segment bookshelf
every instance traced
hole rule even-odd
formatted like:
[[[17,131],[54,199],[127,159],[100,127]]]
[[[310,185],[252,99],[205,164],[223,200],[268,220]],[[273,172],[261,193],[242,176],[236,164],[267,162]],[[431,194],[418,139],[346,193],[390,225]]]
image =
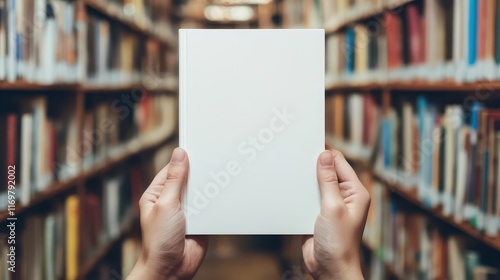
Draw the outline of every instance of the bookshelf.
[[[113,261],[122,242],[133,234],[137,236],[139,226],[135,203],[137,196],[164,163],[176,143],[177,135],[176,101],[177,97],[177,34],[170,14],[175,8],[171,3],[146,0],[128,2],[128,15],[125,16],[124,1],[77,0],[73,1],[15,1],[16,7],[25,13],[1,10],[15,2],[0,0],[0,31],[9,32],[9,26],[5,24],[7,15],[25,16],[26,29],[15,29],[24,40],[16,41],[18,52],[26,48],[26,52],[18,53],[14,61],[6,60],[12,51],[8,45],[6,53],[0,53],[0,85],[0,128],[14,129],[15,138],[14,155],[16,168],[22,169],[23,149],[31,151],[37,147],[35,165],[29,165],[29,188],[20,182],[21,170],[17,174],[15,215],[17,219],[16,232],[20,246],[16,250],[18,267],[31,267],[30,271],[21,268],[22,274],[9,279],[27,279],[34,275],[52,279],[89,279],[91,274],[99,270],[102,263]],[[125,207],[129,217],[119,225],[119,232],[115,235],[103,228],[95,228],[91,220],[104,220],[110,195],[95,200],[96,195],[117,187],[112,185],[121,184],[118,190],[132,192],[119,206]],[[39,57],[43,48],[37,45],[38,35],[31,37],[30,14],[43,14],[44,23],[54,21],[54,25],[42,25],[55,30],[42,30],[43,36],[55,31],[60,37],[52,37],[56,56],[49,68],[56,69],[53,79],[40,79],[46,69]],[[42,185],[32,171],[40,169],[51,177]],[[30,136],[23,131],[25,115],[34,123]],[[10,216],[3,204],[0,213],[0,224],[5,225]],[[89,234],[99,237],[98,248],[90,248],[93,244],[88,241]],[[3,229],[0,233],[2,255],[5,247],[7,232]],[[39,235],[56,240],[53,246],[41,240]],[[91,74],[98,76],[106,73],[105,79],[93,80]],[[112,125],[108,130],[102,130],[102,121]],[[20,68],[14,73],[9,73],[12,64]],[[14,120],[13,125],[1,122],[7,118]],[[134,172],[134,183],[126,186],[127,179],[131,179]],[[31,256],[28,252],[28,245],[37,252]],[[25,138],[30,138],[30,145],[22,146]],[[55,254],[64,258],[50,258],[47,254]],[[70,163],[68,159],[71,150],[75,155]],[[6,163],[2,151],[1,167]],[[7,200],[1,187],[2,201]],[[100,65],[98,57],[107,63]],[[43,130],[33,131],[38,125]],[[60,171],[67,167],[71,172]],[[118,106],[110,105],[114,100]]]
[[[487,171],[497,164],[496,147],[492,138],[497,129],[492,120],[488,131],[477,129],[478,145],[482,145],[479,157],[469,152],[463,144],[461,131],[472,127],[471,116],[481,110],[483,129],[486,118],[497,111],[500,90],[499,61],[499,11],[496,1],[359,1],[351,2],[341,0],[334,4],[324,3],[303,8],[303,18],[307,19],[316,13],[322,15],[322,25],[325,29],[326,63],[325,81],[327,142],[331,147],[340,150],[362,177],[372,178],[364,184],[371,190],[380,187],[389,198],[380,199],[380,190],[372,194],[372,208],[378,209],[368,217],[384,221],[373,227],[369,218],[364,245],[375,259],[384,253],[391,255],[375,270],[384,272],[371,278],[376,279],[404,279],[413,275],[426,278],[455,277],[445,274],[460,271],[467,275],[464,279],[477,279],[470,270],[462,270],[469,258],[478,257],[494,270],[497,278],[500,270],[498,263],[486,261],[500,257],[500,233],[488,228],[499,214],[495,210],[499,185]],[[411,242],[427,242],[418,228],[420,236],[416,238],[410,232],[415,229],[411,224],[417,215],[439,230],[443,237],[431,246],[452,245],[454,249],[461,248],[443,259],[445,263],[431,262],[424,271],[416,269],[411,265],[424,265],[419,261],[407,262],[408,268],[398,262],[398,258],[406,259],[405,254],[423,254],[429,252],[410,243],[395,245],[383,238],[413,238]],[[429,137],[447,150],[431,159],[423,141]],[[459,114],[460,124],[453,128],[445,122],[450,120],[452,111]],[[479,210],[478,217],[464,211],[472,202]],[[445,133],[451,133],[456,128],[457,136],[442,138]],[[378,204],[389,204],[398,210],[389,210]],[[483,162],[485,150],[489,153],[488,163]],[[481,105],[483,109],[471,109],[470,104]],[[400,209],[399,204],[412,205],[407,209]],[[376,137],[370,128],[375,126],[378,133]],[[393,234],[382,229],[392,226]],[[461,167],[451,167],[450,159]],[[433,143],[432,153],[439,151]],[[446,145],[455,145],[456,152]],[[376,211],[387,211],[392,214],[382,214]],[[437,163],[436,159],[442,158],[444,163]],[[431,125],[435,130],[425,132]],[[470,172],[463,172],[465,164]],[[309,26],[305,19],[302,26]],[[441,127],[439,134],[432,134]],[[431,111],[436,115],[425,115]],[[456,265],[461,258],[462,265]]]

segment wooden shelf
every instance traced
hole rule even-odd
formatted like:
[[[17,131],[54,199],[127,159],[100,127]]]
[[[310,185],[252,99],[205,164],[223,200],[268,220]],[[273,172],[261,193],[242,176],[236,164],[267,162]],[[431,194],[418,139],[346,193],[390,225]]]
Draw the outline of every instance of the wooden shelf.
[[[328,23],[324,26],[325,30],[325,34],[328,35],[339,31],[346,27],[355,23],[364,21],[377,16],[382,16],[385,12],[396,9],[415,0],[400,0],[391,4],[387,4],[382,7],[370,9],[369,11],[338,21]],[[378,22],[383,21],[383,18],[375,20]]]
[[[112,11],[104,4],[97,3],[95,0],[82,0],[88,9],[108,19],[116,22],[136,33],[143,36],[148,37],[157,41],[163,45],[172,48],[176,48],[177,44],[173,39],[161,38],[164,36],[161,36],[151,28],[141,26],[132,20],[128,18],[124,15],[120,15],[120,14]]]
[[[114,158],[109,158],[98,164],[90,169],[82,171],[77,175],[67,180],[60,182],[55,182],[42,191],[37,194],[31,199],[29,204],[25,206],[20,206],[19,203],[16,203],[15,215],[16,217],[23,213],[28,211],[38,205],[66,191],[76,188],[76,185],[85,181],[90,178],[103,173],[122,163],[129,158],[139,154],[153,149],[167,143],[178,136],[175,133],[160,140],[143,146],[135,150],[125,152],[119,156]],[[5,222],[9,216],[7,211],[2,211],[0,214],[0,221]]]
[[[113,248],[120,243],[132,233],[136,229],[140,228],[140,225],[138,217],[134,217],[132,221],[128,222],[124,227],[123,225],[121,232],[115,237],[110,239],[106,244],[99,248],[93,257],[84,262],[78,274],[77,279],[85,279],[108,254]]]
[[[17,81],[13,83],[0,82],[0,94],[4,93],[8,94],[12,91],[31,91],[39,93],[40,92],[49,91],[52,93],[71,92],[75,92],[80,90],[87,94],[98,94],[122,92],[133,90],[135,88],[145,88],[149,91],[156,92],[177,92],[178,88],[174,86],[170,86],[166,87],[162,86],[157,88],[151,89],[147,88],[144,84],[140,83],[119,85],[92,85],[76,83],[70,84],[59,83],[47,85],[35,83],[30,83],[23,81]]]
[[[490,90],[500,90],[500,81],[491,81],[468,83],[444,82],[407,81],[409,82],[392,82],[384,84],[377,83],[355,84],[331,84],[326,86],[325,91],[364,91],[377,90],[384,91],[382,90],[403,91],[423,91],[470,92],[480,91],[482,92]]]
[[[83,86],[83,91],[88,94],[101,94],[110,93],[123,92],[130,91],[137,88],[143,88],[149,91],[154,92],[177,92],[177,88],[173,86],[169,87],[161,87],[150,89],[143,84],[137,83],[138,84],[120,85],[112,85],[108,86],[104,85],[89,85]]]
[[[77,89],[79,85],[74,83],[66,84],[65,83],[47,84],[31,83],[24,81],[17,81],[12,83],[6,82],[0,82],[0,91],[8,92],[13,91],[53,91],[57,92],[66,91],[72,91]]]

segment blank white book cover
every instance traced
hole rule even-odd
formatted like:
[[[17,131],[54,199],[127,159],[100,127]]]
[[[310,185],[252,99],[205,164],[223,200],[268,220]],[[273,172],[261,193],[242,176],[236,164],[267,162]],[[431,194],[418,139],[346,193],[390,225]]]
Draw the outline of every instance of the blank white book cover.
[[[187,234],[312,234],[315,221],[320,209],[320,196],[316,174],[316,163],[318,155],[324,150],[324,30],[314,29],[292,30],[212,30],[180,29],[179,34],[180,68],[179,111],[180,123],[179,130],[180,146],[186,150],[189,156],[190,168],[186,190],[183,198],[187,224]]]

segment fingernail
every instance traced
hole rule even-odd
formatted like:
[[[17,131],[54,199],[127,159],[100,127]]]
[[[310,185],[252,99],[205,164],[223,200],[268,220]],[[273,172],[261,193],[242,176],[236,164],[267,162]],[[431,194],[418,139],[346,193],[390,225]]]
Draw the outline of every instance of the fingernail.
[[[171,160],[172,163],[182,163],[185,157],[185,152],[180,148],[175,148],[172,155]]]
[[[322,167],[329,167],[333,166],[333,160],[334,162],[333,155],[330,151],[325,151],[320,154],[320,163]]]

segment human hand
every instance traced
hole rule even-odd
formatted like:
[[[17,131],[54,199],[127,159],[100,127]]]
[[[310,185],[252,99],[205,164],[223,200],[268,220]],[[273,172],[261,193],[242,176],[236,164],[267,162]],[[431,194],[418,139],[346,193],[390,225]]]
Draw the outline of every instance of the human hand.
[[[362,235],[365,224],[370,202],[370,195],[359,180],[356,174],[340,152],[334,150],[321,152],[317,164],[317,174],[321,195],[321,209],[315,223],[314,236],[304,237],[302,249],[305,265],[309,273],[316,279],[363,279],[360,262],[360,248]]]
[[[208,245],[208,236],[185,236],[186,228],[186,223],[181,201],[181,194],[186,185],[189,164],[186,152],[180,148],[175,148],[170,163],[158,173],[140,199],[140,218],[142,233],[142,252],[128,279],[192,279],[204,259]]]

